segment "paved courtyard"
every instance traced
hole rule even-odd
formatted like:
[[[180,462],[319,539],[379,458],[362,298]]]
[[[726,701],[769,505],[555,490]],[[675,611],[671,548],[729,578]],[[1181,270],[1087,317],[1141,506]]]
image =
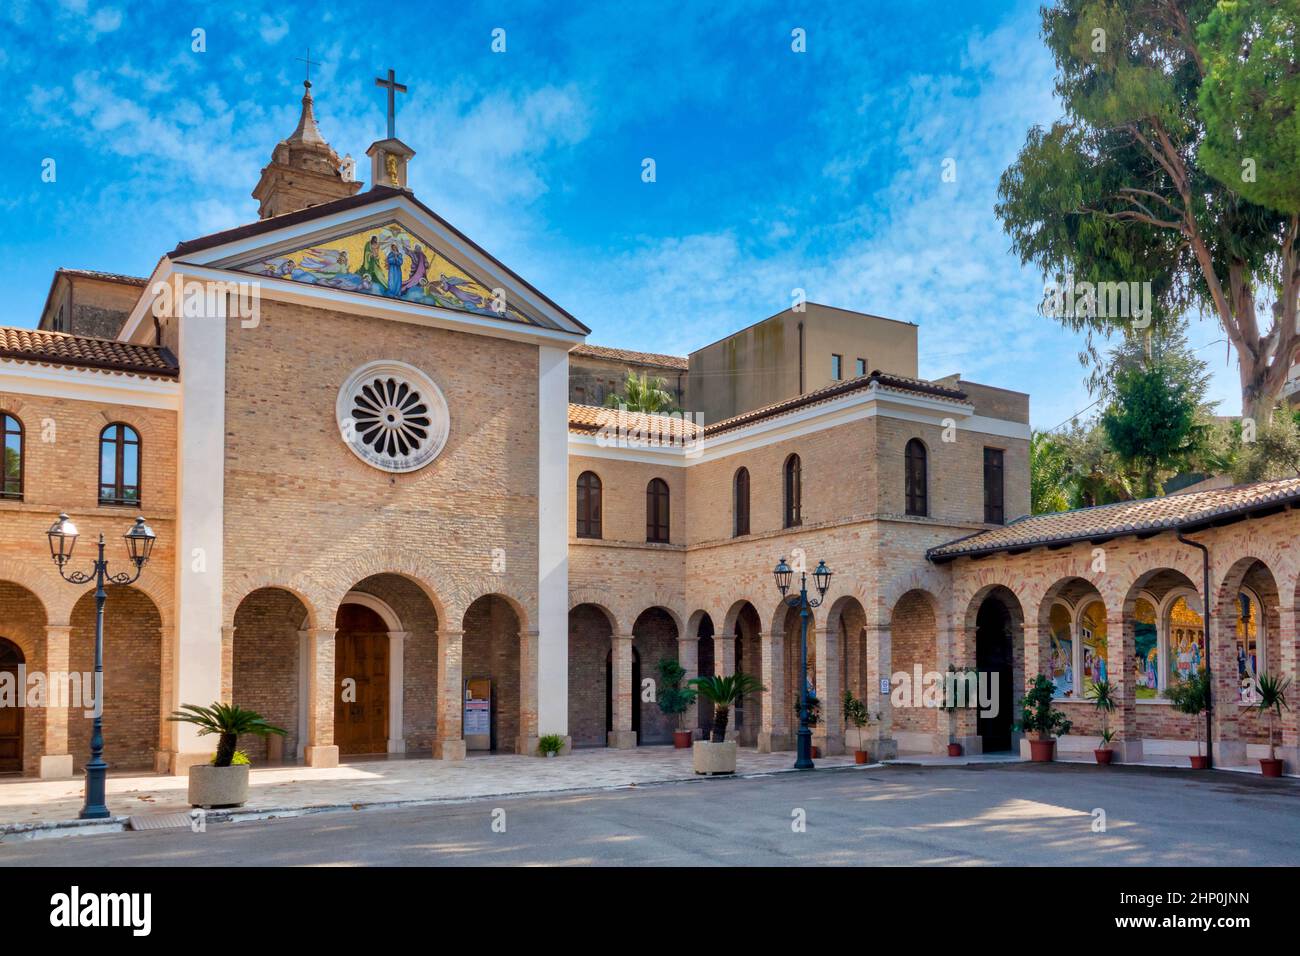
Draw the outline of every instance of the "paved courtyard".
[[[1099,771],[1096,767],[1004,763],[951,767],[887,767],[813,774],[789,773],[748,779],[718,778],[609,791],[545,795],[216,824],[199,833],[179,829],[116,833],[84,838],[0,843],[0,865],[92,866],[337,865],[953,865],[1254,866],[1300,864],[1300,785],[1236,775],[1132,768]],[[1103,810],[1105,831],[1095,829]]]
[[[488,796],[605,788],[694,778],[691,751],[652,745],[631,750],[591,749],[553,759],[501,754],[450,762],[423,758],[388,759],[348,762],[330,770],[298,766],[255,768],[250,772],[250,797],[244,811],[265,813],[298,809],[465,799]],[[83,801],[83,778],[50,781],[16,778],[0,784],[0,827],[76,819]],[[110,775],[108,782],[108,806],[115,817],[188,811],[187,777],[150,774]],[[793,753],[764,754],[742,748],[738,757],[738,774],[779,772],[791,768]],[[819,759],[819,767],[850,766],[854,759],[850,755]]]

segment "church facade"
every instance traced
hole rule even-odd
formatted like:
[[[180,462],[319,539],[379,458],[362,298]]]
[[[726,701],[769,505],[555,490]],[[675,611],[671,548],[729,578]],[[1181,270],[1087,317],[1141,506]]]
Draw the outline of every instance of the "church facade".
[[[674,726],[643,691],[667,657],[693,674],[755,673],[766,688],[737,707],[733,730],[741,744],[767,751],[793,749],[800,619],[777,594],[771,569],[783,556],[799,569],[825,561],[835,577],[808,630],[809,678],[822,705],[814,738],[826,753],[860,745],[839,704],[848,690],[873,714],[862,735],[873,754],[1018,748],[1015,703],[1034,674],[1048,674],[1075,726],[1060,750],[1090,751],[1100,728],[1086,686],[1105,678],[1118,689],[1116,749],[1123,761],[1193,753],[1199,723],[1174,712],[1164,694],[1173,681],[1209,664],[1216,681],[1211,731],[1219,763],[1244,763],[1267,748],[1267,727],[1248,697],[1258,673],[1296,675],[1299,556],[1294,549],[1299,479],[1029,518],[1029,397],[965,380],[917,378],[914,327],[881,326],[890,359],[869,365],[866,317],[812,304],[745,330],[745,347],[716,343],[690,360],[591,347],[586,326],[414,197],[405,180],[414,151],[391,135],[370,147],[371,183],[364,191],[318,130],[308,89],[297,129],[277,146],[254,191],[261,219],[177,245],[143,278],[60,269],[38,329],[0,328],[0,415],[6,451],[0,502],[0,691],[93,670],[94,592],[63,582],[46,549],[45,530],[65,511],[82,532],[74,567],[85,563],[99,533],[124,571],[118,538],[144,513],[158,540],[137,583],[109,588],[103,702],[107,759],[114,768],[177,772],[211,757],[211,744],[165,718],[181,704],[228,700],[256,710],[287,731],[284,739],[242,741],[254,763],[295,760],[325,768],[348,756],[387,753],[462,759],[471,749],[535,753],[539,736],[556,733],[574,747],[629,747],[670,741]],[[86,711],[17,694],[0,712],[0,772],[57,777],[76,773],[89,750]],[[670,371],[673,396],[688,407],[702,380],[726,418],[635,414],[585,403],[617,367]],[[988,706],[943,710],[920,687],[950,669],[993,675]],[[691,373],[763,376],[765,352],[800,356],[790,374],[752,400]],[[1290,772],[1297,772],[1297,707],[1276,731]]]

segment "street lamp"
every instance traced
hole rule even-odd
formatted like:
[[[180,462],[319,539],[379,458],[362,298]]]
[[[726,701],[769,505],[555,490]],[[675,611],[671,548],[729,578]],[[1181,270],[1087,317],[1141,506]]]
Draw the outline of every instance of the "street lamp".
[[[66,572],[65,567],[71,559],[78,535],[77,529],[66,513],[61,515],[47,533],[51,554],[61,576],[68,582],[78,585],[96,582],[95,668],[97,697],[91,740],[91,758],[85,768],[85,800],[79,816],[83,819],[103,819],[111,816],[105,802],[107,765],[103,758],[103,625],[106,596],[105,584],[129,585],[138,579],[150,556],[156,536],[141,517],[137,517],[133,526],[125,536],[129,558],[135,569],[134,576],[123,573],[110,576],[105,555],[105,541],[102,532],[98,538],[98,554],[90,574],[80,571]]]
[[[788,596],[793,573],[783,556],[773,572],[776,584],[787,607],[800,608],[801,626],[800,674],[801,680],[800,709],[800,727],[798,733],[795,769],[814,769],[811,757],[811,730],[808,723],[809,717],[807,667],[807,632],[811,609],[820,606],[829,587],[832,573],[822,560],[812,574],[819,597],[812,599],[808,597],[806,585],[806,572],[800,572],[800,588],[798,596]]]

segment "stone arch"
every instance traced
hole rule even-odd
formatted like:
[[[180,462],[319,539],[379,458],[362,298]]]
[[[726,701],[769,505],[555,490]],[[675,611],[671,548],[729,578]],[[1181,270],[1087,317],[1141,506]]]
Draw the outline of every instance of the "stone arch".
[[[529,693],[525,682],[523,643],[527,638],[526,619],[521,616],[519,602],[494,592],[478,596],[466,609],[462,618],[463,680],[486,678],[492,681],[492,696],[490,744],[493,751],[520,752],[529,731]]]
[[[327,621],[321,612],[325,607],[336,608],[326,597],[303,582],[296,581],[293,575],[278,569],[271,569],[263,572],[242,574],[227,582],[225,589],[226,597],[223,618],[223,626],[234,626],[235,611],[247,597],[257,591],[269,588],[284,591],[294,596],[304,608],[306,616],[301,626],[305,629],[310,629],[333,626],[332,616]]]
[[[607,664],[618,625],[616,617],[604,605],[592,602],[583,602],[571,607],[568,613],[568,643],[569,733],[574,747],[598,747],[608,745],[609,699]]]
[[[306,739],[306,668],[310,653],[305,633],[312,611],[292,589],[271,585],[258,588],[245,594],[231,611],[229,699],[235,704],[257,711],[271,723],[286,730],[284,738],[246,737],[239,742],[254,764],[301,756]]]
[[[1078,575],[1067,575],[1056,580],[1046,588],[1039,600],[1036,613],[1038,638],[1037,657],[1025,661],[1027,680],[1038,673],[1046,674],[1055,684],[1057,696],[1063,699],[1086,699],[1088,680],[1099,680],[1108,675],[1108,662],[1105,651],[1110,639],[1122,640],[1123,634],[1109,635],[1109,615],[1106,597],[1092,579]]]
[[[49,623],[46,608],[38,595],[26,587],[10,580],[0,580],[0,638],[6,639],[16,647],[29,671],[46,671],[48,666],[47,657],[47,627]],[[36,774],[45,751],[45,730],[50,708],[22,708],[26,712],[17,716],[21,721],[21,769],[24,774]]]
[[[1006,585],[998,583],[981,586],[966,608],[964,618],[963,645],[973,657],[976,670],[989,675],[987,679],[990,690],[993,685],[993,675],[997,674],[998,708],[988,717],[981,711],[975,720],[974,729],[982,750],[1015,749],[1018,745],[1017,735],[1013,730],[1013,704],[1017,697],[1017,688],[1025,687],[1029,678],[1024,637],[1024,608],[1018,595]],[[968,710],[963,716],[968,722],[971,714]]]
[[[1214,632],[1221,653],[1210,647],[1221,679],[1214,682],[1220,699],[1234,705],[1239,702],[1248,702],[1254,692],[1249,684],[1265,673],[1275,676],[1284,675],[1281,609],[1283,591],[1273,567],[1267,562],[1251,554],[1235,559],[1221,576],[1216,599]],[[1242,736],[1255,743],[1267,743],[1266,721],[1259,719],[1258,713],[1249,709],[1236,710],[1230,706],[1229,713],[1235,713]]]
[[[66,625],[71,610],[79,593],[61,580],[52,566],[47,573],[36,572],[31,561],[20,561],[12,559],[0,559],[0,582],[9,582],[24,589],[40,604],[48,624]]]
[[[922,694],[924,683],[918,685],[916,674],[919,667],[922,680],[925,674],[939,671],[941,654],[938,602],[932,593],[922,588],[912,588],[901,594],[890,609],[890,674],[904,674],[911,693],[903,696],[903,704],[894,702],[891,710],[892,728],[900,750],[927,752],[935,749],[937,735],[945,734],[941,722],[944,712],[924,705]]]
[[[639,725],[638,744],[671,743],[675,722],[661,712],[656,702],[642,700],[640,682],[648,678],[657,679],[657,666],[660,659],[666,657],[676,658],[678,653],[677,642],[683,632],[680,617],[669,608],[657,604],[644,609],[636,618],[632,626],[633,648],[639,659],[640,673],[633,678],[633,707],[639,708]]]
[[[440,621],[457,621],[474,601],[486,595],[476,592],[454,577],[441,572],[436,566],[422,559],[417,552],[407,549],[383,548],[356,554],[353,558],[302,572],[290,581],[319,580],[319,592],[323,595],[319,606],[323,610],[336,611],[344,596],[356,582],[382,574],[394,574],[408,579],[422,590],[435,609]],[[436,581],[440,583],[437,588],[432,585]]]

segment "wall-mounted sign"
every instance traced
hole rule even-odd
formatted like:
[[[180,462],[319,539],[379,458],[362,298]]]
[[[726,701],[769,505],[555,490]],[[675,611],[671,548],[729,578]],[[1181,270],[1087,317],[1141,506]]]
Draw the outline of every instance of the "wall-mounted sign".
[[[889,695],[891,686],[889,678],[880,678],[879,683],[879,692],[883,695]]]
[[[474,678],[466,681],[463,708],[463,733],[467,750],[491,750],[491,680],[486,678]]]

